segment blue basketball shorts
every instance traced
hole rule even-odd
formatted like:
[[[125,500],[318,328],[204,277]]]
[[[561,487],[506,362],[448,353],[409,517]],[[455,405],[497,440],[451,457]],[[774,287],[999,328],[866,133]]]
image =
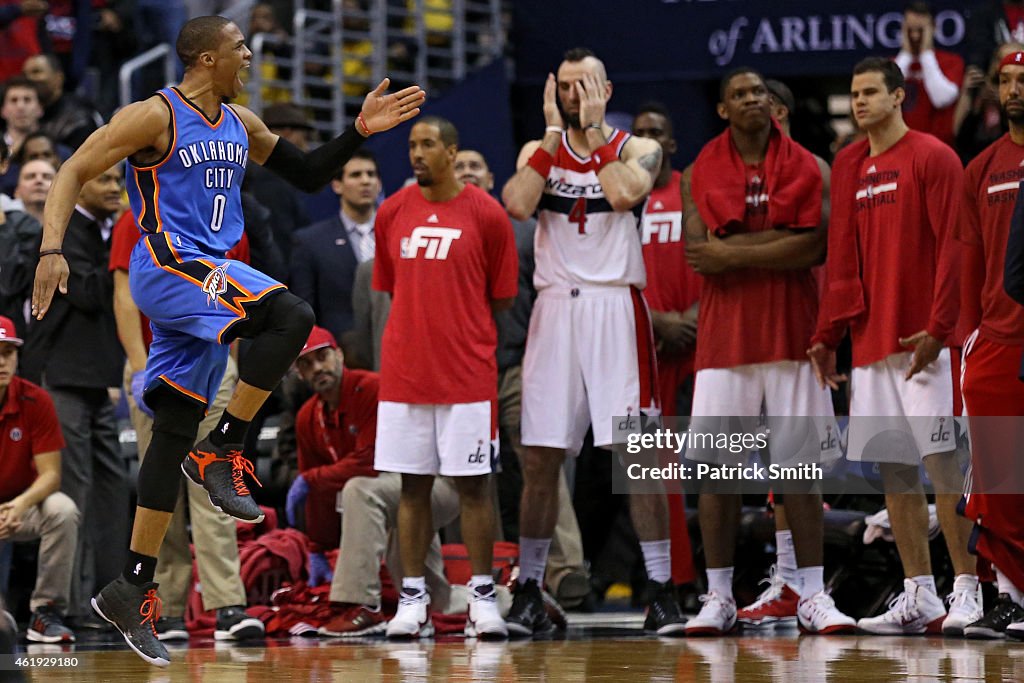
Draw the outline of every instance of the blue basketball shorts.
[[[246,320],[251,309],[270,294],[285,289],[284,285],[261,273],[243,262],[207,254],[185,237],[169,231],[143,236],[132,252],[129,271],[130,289],[136,305],[150,319],[153,337],[147,362],[145,394],[163,385],[205,406],[215,395],[222,379],[234,326]]]

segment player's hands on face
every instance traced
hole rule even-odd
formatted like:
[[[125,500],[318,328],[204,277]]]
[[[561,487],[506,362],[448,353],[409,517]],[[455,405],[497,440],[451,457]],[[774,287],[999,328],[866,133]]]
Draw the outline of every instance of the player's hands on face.
[[[586,73],[575,85],[579,97],[580,107],[579,117],[581,127],[585,128],[589,125],[603,123],[605,114],[606,102],[606,93],[604,85],[595,74]]]
[[[709,231],[707,236],[707,240],[703,242],[687,242],[686,247],[686,256],[687,260],[696,273],[703,275],[717,274],[729,270],[732,266],[730,249],[725,242]]]
[[[49,308],[56,290],[59,290],[63,294],[67,294],[67,286],[69,275],[69,268],[64,256],[59,254],[41,257],[37,266],[33,290],[31,315],[39,321],[44,317]]]
[[[913,349],[910,366],[904,376],[905,380],[909,380],[916,374],[920,372],[937,359],[943,347],[942,342],[932,336],[927,331],[923,330],[908,337],[899,339],[899,343],[905,347]]]
[[[549,73],[545,84],[543,96],[543,112],[546,125],[564,128],[564,122],[557,103],[557,80],[554,74]]]
[[[834,390],[839,389],[839,383],[847,381],[847,376],[838,374],[836,367],[836,355],[835,350],[829,349],[821,342],[815,344],[806,352],[811,362],[819,386],[823,388],[827,386]]]
[[[390,95],[386,92],[391,80],[386,77],[377,87],[366,96],[361,111],[363,122],[371,133],[382,132],[414,117],[420,113],[420,107],[425,99],[425,93],[421,87],[416,85],[411,86]]]

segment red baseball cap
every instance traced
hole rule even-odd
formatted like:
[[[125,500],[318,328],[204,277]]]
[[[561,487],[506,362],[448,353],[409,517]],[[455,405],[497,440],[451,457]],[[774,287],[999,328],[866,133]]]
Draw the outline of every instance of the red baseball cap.
[[[16,329],[12,320],[6,317],[0,316],[0,343],[4,342],[13,344],[20,347],[23,343],[23,339],[17,337]]]
[[[331,332],[324,328],[318,326],[314,326],[304,346],[299,354],[300,357],[315,350],[326,347],[337,348],[337,343]]]

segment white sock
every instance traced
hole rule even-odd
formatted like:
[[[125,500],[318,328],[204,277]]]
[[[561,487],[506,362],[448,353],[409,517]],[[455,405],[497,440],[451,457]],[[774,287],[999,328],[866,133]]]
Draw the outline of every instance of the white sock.
[[[776,531],[777,565],[777,570],[782,579],[793,588],[799,587],[797,572],[798,570],[791,530],[783,530],[781,531]]]
[[[520,563],[519,579],[524,582],[533,578],[541,588],[544,583],[544,577],[551,539],[540,539],[520,537],[519,541]]]
[[[469,580],[469,588],[476,588],[479,586],[495,586],[495,578],[488,573],[474,573]]]
[[[799,594],[801,598],[809,598],[824,590],[823,579],[823,566],[802,567],[797,570],[799,585]]]
[[[995,571],[997,579],[998,592],[1008,594],[1015,603],[1024,607],[1024,592],[1019,588],[996,566]]]
[[[407,588],[419,592],[426,592],[425,576],[418,576],[416,577],[403,577],[402,582],[402,588],[405,589]]]
[[[929,590],[933,595],[937,595],[937,589],[934,577],[933,575],[924,575],[920,576],[911,577],[911,580],[921,588]]]
[[[734,567],[724,567],[726,568],[710,569],[706,570],[708,581],[708,589],[709,593],[713,592],[724,598],[728,599],[733,597],[733,587],[732,587]]]
[[[671,578],[670,539],[654,541],[640,542],[641,549],[644,559],[647,575],[650,580],[660,583],[667,583]]]

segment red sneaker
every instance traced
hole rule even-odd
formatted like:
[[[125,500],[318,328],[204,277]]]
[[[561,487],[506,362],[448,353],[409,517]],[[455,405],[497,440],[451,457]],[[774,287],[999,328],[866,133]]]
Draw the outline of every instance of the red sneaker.
[[[755,628],[779,625],[791,625],[796,623],[798,610],[799,595],[787,585],[777,570],[777,565],[771,565],[769,577],[761,582],[767,582],[768,586],[753,603],[739,610],[736,619],[747,627]]]
[[[331,620],[317,630],[321,636],[334,637],[357,637],[375,634],[383,632],[386,627],[387,620],[380,609],[372,610],[364,605],[346,605],[334,614]]]

